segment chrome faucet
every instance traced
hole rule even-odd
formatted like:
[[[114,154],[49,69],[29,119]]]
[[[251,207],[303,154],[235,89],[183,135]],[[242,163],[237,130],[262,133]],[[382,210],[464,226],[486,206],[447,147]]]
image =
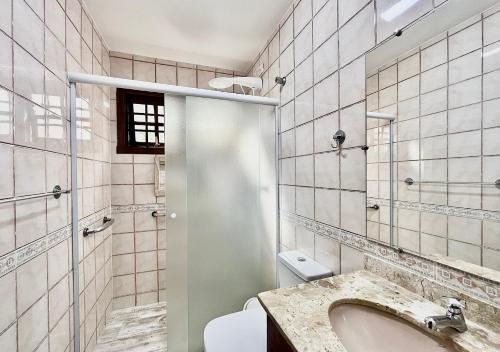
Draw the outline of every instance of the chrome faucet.
[[[462,309],[465,309],[465,305],[461,303],[458,299],[454,298],[448,298],[447,310],[446,315],[438,316],[430,316],[425,318],[424,321],[426,325],[429,329],[436,330],[440,330],[446,328],[452,328],[456,330],[461,333],[467,331],[467,327],[464,316],[463,317]]]

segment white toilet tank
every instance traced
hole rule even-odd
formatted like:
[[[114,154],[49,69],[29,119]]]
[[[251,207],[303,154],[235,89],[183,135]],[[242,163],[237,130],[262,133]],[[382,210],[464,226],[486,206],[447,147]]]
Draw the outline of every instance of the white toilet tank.
[[[248,300],[243,311],[230,314],[217,318],[209,322],[204,330],[204,342],[205,352],[266,352],[267,348],[266,313],[256,298]],[[332,276],[333,274],[330,270],[317,262],[298,251],[288,251],[279,253],[278,269],[279,287],[285,287],[305,282]]]
[[[278,255],[278,273],[279,287],[281,288],[332,276],[333,272],[321,264],[315,261],[311,258],[296,250],[280,252]]]

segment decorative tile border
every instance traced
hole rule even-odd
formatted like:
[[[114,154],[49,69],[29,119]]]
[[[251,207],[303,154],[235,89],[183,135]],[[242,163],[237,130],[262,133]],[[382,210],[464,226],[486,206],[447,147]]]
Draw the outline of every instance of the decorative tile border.
[[[500,212],[496,212],[466,208],[453,207],[449,206],[428,204],[422,203],[395,200],[393,205],[398,208],[423,212],[469,218],[480,220],[484,220],[500,222]],[[379,205],[386,206],[390,206],[390,203],[388,199],[367,198],[367,206]]]
[[[150,204],[131,205],[117,206],[112,206],[111,209],[112,213],[118,213],[139,212],[160,211],[165,209],[165,207],[164,203],[154,203]]]
[[[68,225],[45,236],[37,240],[15,250],[1,257],[0,258],[0,277],[1,277],[14,270],[21,265],[27,262],[67,239],[70,238],[72,233],[71,224]],[[98,211],[98,212],[79,220],[78,228],[80,233],[86,227],[92,227],[94,224],[105,216],[109,216],[110,212],[109,208]]]
[[[280,214],[281,219],[303,227],[319,235],[328,237],[340,243],[377,257],[384,260],[392,263],[397,266],[449,287],[486,302],[496,307],[500,307],[500,283],[459,270],[455,268],[438,263],[425,258],[406,253],[400,253],[396,250],[385,245],[370,241],[365,237],[339,228],[322,223],[294,214],[281,211]]]

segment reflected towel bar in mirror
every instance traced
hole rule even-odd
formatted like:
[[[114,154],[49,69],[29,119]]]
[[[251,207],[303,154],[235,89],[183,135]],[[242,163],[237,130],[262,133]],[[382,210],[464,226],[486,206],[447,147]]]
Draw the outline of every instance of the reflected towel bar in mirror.
[[[95,229],[91,230],[88,228],[84,228],[83,232],[83,236],[86,237],[92,234],[98,233],[103,231],[109,227],[114,223],[114,219],[110,218],[109,218],[105,216],[103,219],[103,224],[99,227]]]
[[[415,181],[414,179],[407,177],[404,181],[404,183],[408,185],[421,184],[439,184],[460,185],[477,185],[494,186],[500,189],[500,179],[498,179],[493,182],[447,182],[425,181]]]
[[[70,193],[70,190],[62,190],[60,186],[56,185],[51,192],[42,193],[23,196],[9,198],[0,200],[0,204],[10,203],[11,202],[20,201],[38,198],[50,196],[52,196],[56,199],[59,199],[62,193],[63,194]]]
[[[166,216],[166,213],[163,211],[153,211],[152,214],[153,217],[161,217]]]

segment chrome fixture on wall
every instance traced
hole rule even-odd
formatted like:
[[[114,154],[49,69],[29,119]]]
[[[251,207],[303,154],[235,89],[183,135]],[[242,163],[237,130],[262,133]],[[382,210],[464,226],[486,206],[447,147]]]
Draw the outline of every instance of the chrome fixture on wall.
[[[413,178],[409,177],[404,179],[404,183],[408,185],[421,184],[439,184],[460,185],[466,185],[473,186],[471,185],[484,186],[493,186],[499,189],[500,189],[500,179],[498,179],[493,182],[449,182],[427,181],[415,181]]]
[[[275,83],[281,86],[281,87],[285,86],[286,82],[286,77],[275,77]]]
[[[91,230],[88,228],[84,228],[83,232],[83,236],[86,237],[92,234],[98,233],[103,231],[109,227],[114,223],[114,219],[110,218],[105,216],[103,219],[103,224],[99,227],[95,229]]]
[[[162,217],[166,216],[166,213],[163,211],[158,211],[156,210],[154,211],[150,214],[154,217]]]
[[[341,151],[342,147],[342,145],[344,142],[346,138],[346,135],[344,131],[343,130],[339,130],[333,135],[332,139],[334,140],[334,143],[331,143],[331,146],[334,151]]]
[[[14,197],[0,200],[0,204],[3,204],[12,202],[25,200],[38,198],[52,196],[56,199],[60,198],[61,194],[65,194],[70,193],[70,190],[62,190],[60,186],[59,185],[55,185],[52,191],[50,192],[35,194],[24,196]]]

